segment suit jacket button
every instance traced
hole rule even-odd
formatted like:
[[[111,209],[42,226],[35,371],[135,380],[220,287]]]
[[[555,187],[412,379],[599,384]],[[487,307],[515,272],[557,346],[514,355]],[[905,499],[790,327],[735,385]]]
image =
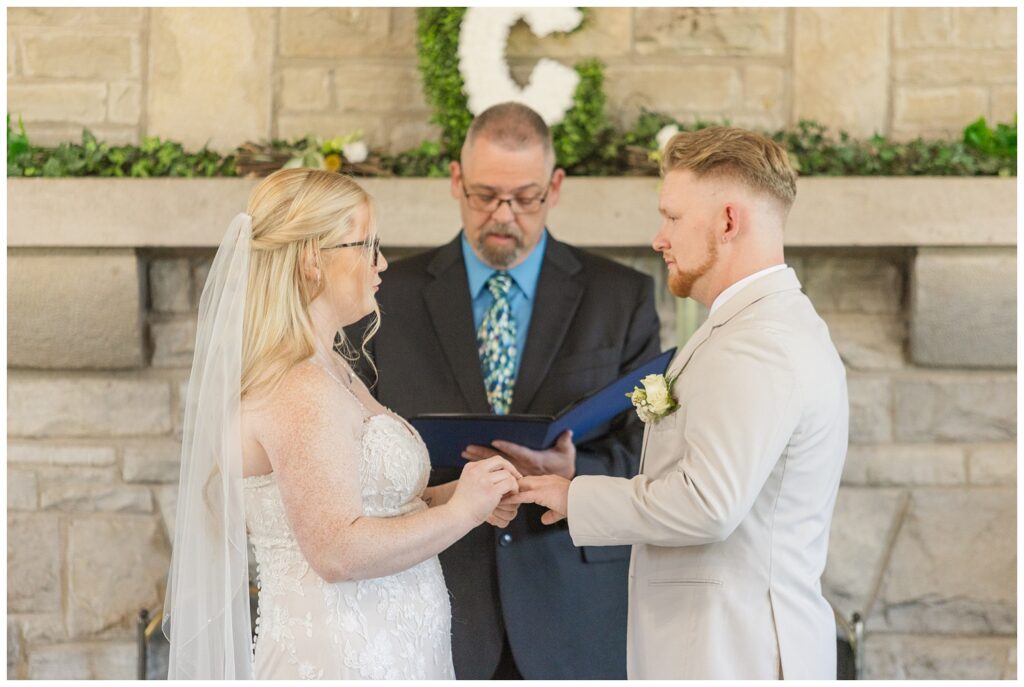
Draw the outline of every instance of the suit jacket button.
[[[500,546],[505,547],[510,546],[513,540],[512,535],[508,533],[503,533],[499,538],[499,542]]]

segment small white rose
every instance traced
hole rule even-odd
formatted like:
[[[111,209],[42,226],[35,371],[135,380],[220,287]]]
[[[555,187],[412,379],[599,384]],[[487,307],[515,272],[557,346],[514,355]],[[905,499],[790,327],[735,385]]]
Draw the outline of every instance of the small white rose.
[[[368,149],[366,144],[362,141],[356,141],[342,145],[342,153],[345,159],[353,163],[360,163],[365,161],[368,156]]]
[[[672,403],[665,379],[662,375],[649,375],[641,380],[646,390],[646,399],[651,408],[655,413],[659,414],[663,413],[669,409]]]
[[[679,127],[673,124],[664,126],[656,135],[656,139],[659,151],[663,151],[666,147],[670,139],[679,132]]]

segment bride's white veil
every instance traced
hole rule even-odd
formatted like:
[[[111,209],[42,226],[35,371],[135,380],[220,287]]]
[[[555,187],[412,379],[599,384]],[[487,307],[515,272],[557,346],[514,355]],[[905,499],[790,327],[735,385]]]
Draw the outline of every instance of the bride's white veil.
[[[252,217],[243,213],[233,218],[213,262],[199,305],[197,337],[184,417],[179,490],[175,518],[173,550],[164,608],[163,631],[170,641],[169,679],[245,679],[253,677],[246,529],[242,479],[240,401],[243,326],[251,247]]]

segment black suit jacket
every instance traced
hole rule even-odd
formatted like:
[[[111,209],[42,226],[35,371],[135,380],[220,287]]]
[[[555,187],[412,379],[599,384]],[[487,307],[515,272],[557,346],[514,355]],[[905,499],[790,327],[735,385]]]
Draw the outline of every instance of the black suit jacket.
[[[453,650],[456,673],[460,679],[490,679],[498,663],[504,635],[508,636],[516,665],[525,678],[625,679],[628,546],[574,548],[564,521],[552,527],[540,524],[542,509],[528,504],[506,530],[483,524],[440,555],[453,610]],[[647,275],[549,238],[537,286],[528,336],[514,390],[511,413],[555,414],[573,401],[659,354],[659,325],[654,303],[653,282]],[[374,392],[380,401],[405,417],[442,412],[489,412],[478,354],[470,296],[460,237],[446,245],[394,263],[384,275],[378,296],[381,312],[381,328],[368,347],[380,372]],[[630,411],[599,430],[597,438],[577,447],[577,474],[604,474],[630,478],[637,473],[643,427]],[[458,470],[434,469],[432,485],[459,478]],[[357,325],[347,335],[357,345],[363,336]]]

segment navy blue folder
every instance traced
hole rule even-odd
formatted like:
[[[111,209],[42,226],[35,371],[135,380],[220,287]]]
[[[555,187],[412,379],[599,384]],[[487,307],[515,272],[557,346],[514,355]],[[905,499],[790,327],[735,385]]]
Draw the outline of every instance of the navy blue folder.
[[[489,446],[493,440],[500,439],[535,449],[551,448],[561,433],[568,429],[573,430],[575,444],[588,439],[588,433],[633,406],[627,394],[640,384],[640,380],[647,375],[664,373],[677,349],[673,348],[627,373],[603,388],[591,393],[572,404],[556,416],[513,414],[500,416],[491,414],[423,414],[409,420],[422,437],[428,448],[432,465],[436,467],[462,467],[467,461],[460,456],[465,447],[471,444]]]

